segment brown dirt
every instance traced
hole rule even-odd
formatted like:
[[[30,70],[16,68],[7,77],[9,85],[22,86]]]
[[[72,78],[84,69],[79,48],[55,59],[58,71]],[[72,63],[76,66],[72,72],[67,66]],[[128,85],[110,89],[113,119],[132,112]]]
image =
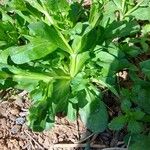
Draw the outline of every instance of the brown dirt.
[[[29,150],[36,149],[42,149],[40,150],[47,149],[53,146],[52,145],[52,144],[61,143],[75,143],[79,138],[80,134],[81,134],[86,131],[84,126],[83,125],[80,120],[78,120],[79,128],[77,128],[77,122],[73,123],[69,123],[66,119],[62,117],[56,118],[56,124],[54,128],[52,130],[43,132],[44,133],[33,133],[27,126],[25,122],[26,122],[26,116],[28,113],[28,109],[30,105],[27,96],[23,94],[25,92],[22,92],[17,95],[10,96],[7,101],[1,101],[0,106],[0,150],[11,150],[13,149],[18,150],[25,149]],[[7,94],[8,95],[2,98],[5,99],[11,94]],[[2,92],[0,96],[4,95]]]
[[[28,113],[28,109],[30,105],[30,101],[25,91],[19,91],[10,90],[6,91],[0,92],[0,150],[72,150],[76,149],[82,150],[90,144],[91,149],[99,150],[106,147],[112,147],[120,145],[125,145],[121,141],[124,134],[118,132],[114,133],[108,130],[103,133],[97,135],[92,133],[87,130],[83,124],[80,119],[72,123],[68,122],[66,118],[59,115],[59,117],[56,117],[56,123],[54,127],[49,131],[45,131],[41,133],[37,133],[33,132],[27,127],[26,122],[26,117]]]

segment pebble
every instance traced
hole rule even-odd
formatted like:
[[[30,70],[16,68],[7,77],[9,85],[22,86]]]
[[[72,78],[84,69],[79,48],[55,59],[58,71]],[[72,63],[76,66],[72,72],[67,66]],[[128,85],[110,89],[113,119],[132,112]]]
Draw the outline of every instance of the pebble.
[[[16,118],[16,124],[19,125],[23,125],[25,122],[25,118],[19,117],[20,118]]]
[[[14,115],[18,115],[19,114],[19,110],[17,109],[13,109],[9,112]]]
[[[16,116],[12,115],[10,115],[9,118],[11,121],[15,122],[16,118]]]
[[[22,99],[20,97],[16,97],[15,104],[19,106],[20,107],[24,106],[23,105]]]
[[[28,112],[21,112],[20,111],[19,116],[23,117],[27,116]]]
[[[15,125],[15,127],[14,125],[12,129],[11,127],[11,132],[12,134],[16,134],[21,128],[21,126],[17,125]]]

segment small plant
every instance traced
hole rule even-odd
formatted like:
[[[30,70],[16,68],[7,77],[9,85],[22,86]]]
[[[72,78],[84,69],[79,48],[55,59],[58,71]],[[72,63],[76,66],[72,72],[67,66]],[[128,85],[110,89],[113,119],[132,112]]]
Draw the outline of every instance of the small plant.
[[[150,13],[150,4],[149,0],[138,1],[130,0],[93,0],[90,9],[87,9],[82,6],[82,0],[80,3],[75,1],[69,3],[65,0],[11,0],[1,5],[0,10],[1,14],[0,27],[0,88],[4,89],[10,87],[27,90],[32,100],[32,105],[29,111],[29,115],[27,119],[29,127],[34,131],[42,131],[53,126],[55,121],[55,117],[59,112],[63,112],[67,117],[71,121],[75,120],[79,114],[82,120],[89,129],[93,132],[103,132],[107,127],[109,119],[105,103],[103,100],[103,94],[106,88],[112,92],[118,99],[122,110],[122,115],[115,118],[110,122],[109,127],[114,130],[119,130],[126,126],[129,132],[128,137],[134,137],[140,135],[145,137],[149,135],[149,131],[145,130],[150,119],[150,113],[149,109],[150,103],[149,93],[150,89],[150,60],[147,58],[142,60],[137,58],[144,54],[147,56],[149,52]],[[118,81],[117,73],[123,70],[127,70],[130,80],[131,86],[122,87]],[[131,149],[136,146],[136,141],[131,142]],[[132,61],[138,59],[137,63]],[[142,72],[141,76],[138,74]]]

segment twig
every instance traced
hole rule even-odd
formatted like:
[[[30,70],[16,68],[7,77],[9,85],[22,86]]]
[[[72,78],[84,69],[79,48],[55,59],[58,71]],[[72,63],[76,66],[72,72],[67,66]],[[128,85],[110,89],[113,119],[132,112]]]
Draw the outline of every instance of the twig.
[[[87,146],[87,144],[53,144],[55,145],[51,145],[49,148],[83,148]],[[90,147],[93,148],[99,148],[102,149],[107,147],[104,145],[94,144],[90,144]],[[49,150],[50,150],[51,149],[49,149]]]
[[[29,145],[30,146],[28,142],[26,145],[22,147],[22,150],[24,150],[28,149]]]
[[[96,139],[99,134],[95,134],[92,138],[91,140],[91,144],[94,144],[95,139]]]
[[[29,137],[32,141],[33,140],[34,143],[42,149],[44,149],[32,136],[26,131],[24,131]]]
[[[127,150],[127,148],[124,148],[115,147],[111,148],[105,148],[102,150]]]
[[[88,136],[84,138],[79,141],[73,142],[76,144],[77,144],[81,143],[85,141],[94,135],[94,133],[93,133]]]
[[[31,140],[29,141],[31,145],[31,148],[35,149],[34,148],[34,147]]]
[[[127,150],[129,146],[130,145],[131,137],[130,135],[127,146]]]
[[[22,90],[22,92],[17,95],[21,97],[22,97],[26,95],[27,93],[28,92],[24,90],[23,92]]]

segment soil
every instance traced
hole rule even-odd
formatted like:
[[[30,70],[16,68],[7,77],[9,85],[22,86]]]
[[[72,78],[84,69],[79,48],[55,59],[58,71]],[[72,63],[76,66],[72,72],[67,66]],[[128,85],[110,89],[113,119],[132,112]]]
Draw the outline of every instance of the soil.
[[[60,114],[56,119],[56,124],[51,130],[40,133],[32,132],[26,124],[26,117],[28,114],[28,109],[31,105],[29,100],[28,95],[25,91],[18,91],[10,89],[9,90],[0,92],[0,150],[81,150],[87,147],[92,150],[100,150],[106,147],[124,147],[124,143],[122,141],[125,132],[112,132],[108,130],[103,133],[98,134],[94,134],[87,130],[81,121],[80,118],[76,121],[72,123],[70,122],[64,117]],[[115,107],[116,112],[111,112],[110,110],[110,114],[115,115],[112,113],[117,113],[117,109]]]

